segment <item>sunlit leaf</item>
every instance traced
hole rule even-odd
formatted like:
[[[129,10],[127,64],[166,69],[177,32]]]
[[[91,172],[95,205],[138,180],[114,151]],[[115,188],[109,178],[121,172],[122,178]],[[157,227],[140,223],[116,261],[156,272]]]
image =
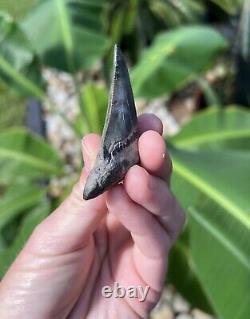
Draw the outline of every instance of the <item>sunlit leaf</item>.
[[[89,82],[82,88],[81,93],[82,102],[81,109],[81,117],[86,119],[89,126],[88,128],[90,132],[101,133],[103,128],[106,112],[108,105],[108,93],[105,87]]]
[[[39,62],[29,41],[18,25],[7,13],[0,12],[0,77],[10,85],[23,93],[35,96],[40,98],[44,98],[44,93],[41,88],[42,82]]]
[[[0,6],[1,10],[3,10],[9,12],[14,18],[18,18],[19,19],[24,16],[25,13],[29,10],[32,5],[34,1],[35,0],[23,0],[18,3],[18,7],[16,0],[7,0],[9,1],[4,0],[0,0]]]
[[[199,21],[204,10],[204,4],[200,2],[192,0],[177,1],[173,0],[167,0],[169,1],[161,0],[154,0],[149,2],[150,9],[153,11],[156,16],[161,18],[166,25],[173,27],[175,27],[187,22],[191,23],[195,23]]]
[[[201,309],[209,313],[213,312],[210,305],[204,290],[204,288],[199,279],[197,273],[190,250],[189,235],[190,227],[189,223],[187,223],[184,231],[171,251],[170,256],[168,273],[167,278],[178,290],[192,305],[193,307]],[[199,202],[203,195],[198,188],[193,187],[188,181],[180,176],[174,171],[171,181],[171,187],[174,194],[175,194],[184,210],[186,215],[189,209]]]
[[[250,156],[249,152],[215,150],[211,151],[200,150],[194,151],[182,151],[174,148],[171,152],[173,160],[175,173],[192,187],[199,191],[200,195],[193,203],[189,203],[189,219],[190,225],[191,251],[197,275],[211,304],[220,318],[245,318],[250,309],[249,304],[248,283],[250,279],[250,208],[249,204]],[[186,188],[187,194],[190,188]]]
[[[63,173],[63,165],[55,150],[41,138],[32,134],[24,128],[11,128],[0,133],[0,182],[7,183],[20,178],[24,179],[38,177],[43,177],[47,178],[52,175],[59,175]]]
[[[20,94],[12,94],[7,90],[3,88],[2,90],[0,87],[0,131],[4,129],[4,128],[8,128],[15,123],[17,125],[21,125],[24,123],[25,117],[25,111],[26,103],[25,99],[20,98]]]
[[[215,148],[228,148],[249,149],[250,145],[250,113],[246,110],[240,107],[232,106],[220,111],[220,108],[211,108],[194,116],[190,122],[182,128],[181,132],[171,139],[169,140],[177,146],[184,148],[192,148],[205,147],[209,146]]]
[[[167,281],[173,285],[185,298],[188,301],[192,304],[192,306],[203,310],[209,313],[213,312],[211,307],[204,292],[204,288],[198,278],[191,254],[190,255],[189,243],[183,243],[180,239],[174,246],[171,250],[169,257],[169,261],[167,277]]]
[[[44,1],[39,1],[34,8],[23,22],[22,27],[35,48],[37,53],[43,58],[43,62],[48,65],[60,69],[73,72],[81,68],[88,68],[102,56],[107,48],[108,40],[102,29],[103,0],[87,1],[63,0],[46,0]]]
[[[230,14],[235,14],[244,0],[209,0],[215,3]]]
[[[30,212],[27,215],[20,226],[20,230],[19,230],[13,243],[6,249],[0,253],[0,278],[2,277],[16,257],[19,252],[22,248],[26,241],[28,239],[36,225],[40,223],[50,212],[50,206],[47,201],[42,201],[39,205]]]
[[[132,70],[132,76],[133,88],[136,96],[141,96],[149,98],[153,98],[163,95],[168,95],[179,89],[183,88],[189,82],[195,80],[198,76],[209,68],[215,60],[219,52],[226,48],[226,41],[219,33],[209,27],[197,26],[190,26],[176,29],[172,31],[163,33],[157,36],[151,47],[147,50],[136,67]]]
[[[210,301],[214,308],[219,318],[238,319],[247,318],[250,310],[250,298],[247,292],[249,288],[247,283],[250,283],[250,251],[249,242],[250,238],[249,231],[244,225],[240,224],[228,217],[227,212],[219,209],[204,200],[207,205],[202,204],[200,208],[190,210],[190,224],[192,229],[191,236],[191,252],[197,271],[197,273]]]
[[[42,188],[34,185],[25,183],[21,184],[18,184],[11,186],[1,199],[0,204],[0,230],[8,223],[13,219],[21,214],[26,210],[34,206],[42,199],[46,191],[46,188]]]

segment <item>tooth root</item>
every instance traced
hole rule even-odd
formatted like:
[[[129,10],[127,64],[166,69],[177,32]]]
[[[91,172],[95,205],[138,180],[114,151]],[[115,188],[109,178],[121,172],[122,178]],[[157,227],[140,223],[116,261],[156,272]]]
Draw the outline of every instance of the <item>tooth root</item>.
[[[93,198],[99,195],[115,184],[122,180],[129,168],[139,162],[138,144],[138,130],[137,117],[132,89],[126,64],[120,49],[116,45],[114,49],[113,76],[110,93],[110,99],[104,127],[102,137],[101,147],[94,166],[89,175],[86,182],[83,194],[84,199],[88,199]]]

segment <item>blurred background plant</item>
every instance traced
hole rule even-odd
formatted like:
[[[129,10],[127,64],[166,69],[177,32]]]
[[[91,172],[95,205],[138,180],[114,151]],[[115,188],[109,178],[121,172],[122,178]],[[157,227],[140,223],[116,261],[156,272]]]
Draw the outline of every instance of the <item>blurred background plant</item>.
[[[193,308],[198,308],[218,318],[247,319],[250,313],[250,204],[249,200],[250,162],[250,23],[250,0],[233,0],[153,0],[28,0],[20,2],[0,0],[0,221],[0,277],[4,274],[34,227],[59,204],[68,193],[76,180],[82,165],[80,151],[80,137],[89,132],[101,133],[108,101],[113,44],[118,43],[122,49],[130,67],[131,78],[139,112],[153,111],[163,119],[166,141],[173,160],[174,170],[172,181],[173,190],[187,213],[188,221],[183,234],[171,252],[167,282],[185,298]]]

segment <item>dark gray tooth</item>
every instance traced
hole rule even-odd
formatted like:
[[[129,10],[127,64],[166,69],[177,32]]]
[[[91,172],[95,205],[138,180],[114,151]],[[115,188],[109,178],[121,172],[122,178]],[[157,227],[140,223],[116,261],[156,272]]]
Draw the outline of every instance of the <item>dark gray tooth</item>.
[[[111,88],[109,104],[103,131],[101,147],[96,159],[95,164],[87,179],[83,193],[83,199],[91,199],[101,194],[115,184],[122,180],[129,168],[139,162],[138,141],[138,128],[137,117],[133,95],[128,72],[121,50],[116,45],[114,49],[113,78]]]

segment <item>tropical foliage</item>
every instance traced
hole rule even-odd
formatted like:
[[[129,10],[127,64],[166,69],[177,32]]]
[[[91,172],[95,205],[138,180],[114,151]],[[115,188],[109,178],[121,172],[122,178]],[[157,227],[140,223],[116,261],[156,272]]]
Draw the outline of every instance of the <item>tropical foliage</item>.
[[[33,133],[23,126],[6,127],[7,101],[14,104],[17,113],[20,101],[31,96],[50,106],[53,113],[54,107],[47,94],[43,68],[51,68],[70,73],[74,80],[79,103],[80,118],[72,122],[60,114],[75,133],[77,139],[89,131],[101,132],[108,99],[109,77],[114,43],[120,44],[129,62],[135,97],[150,100],[163,97],[169,100],[191,85],[197,87],[204,97],[206,109],[197,113],[182,129],[178,134],[165,139],[173,160],[174,172],[172,182],[173,190],[187,213],[188,221],[184,232],[171,253],[168,279],[193,305],[212,313],[220,318],[247,319],[250,312],[249,284],[250,280],[250,209],[249,199],[250,164],[250,123],[249,100],[249,74],[245,70],[250,70],[249,7],[249,0],[242,1],[190,0],[183,1],[145,0],[37,0],[26,14],[16,19],[11,15],[11,9],[0,12],[0,89],[2,93],[0,111],[0,141],[0,272],[2,277],[35,226],[61,201],[64,195],[56,197],[50,196],[50,180],[67,175],[67,166],[58,153],[44,138]],[[216,67],[224,70],[224,78],[215,84],[210,83],[205,75]],[[98,77],[102,79],[102,85],[96,82],[92,69],[98,69]],[[245,105],[235,105],[240,101],[244,101]]]

